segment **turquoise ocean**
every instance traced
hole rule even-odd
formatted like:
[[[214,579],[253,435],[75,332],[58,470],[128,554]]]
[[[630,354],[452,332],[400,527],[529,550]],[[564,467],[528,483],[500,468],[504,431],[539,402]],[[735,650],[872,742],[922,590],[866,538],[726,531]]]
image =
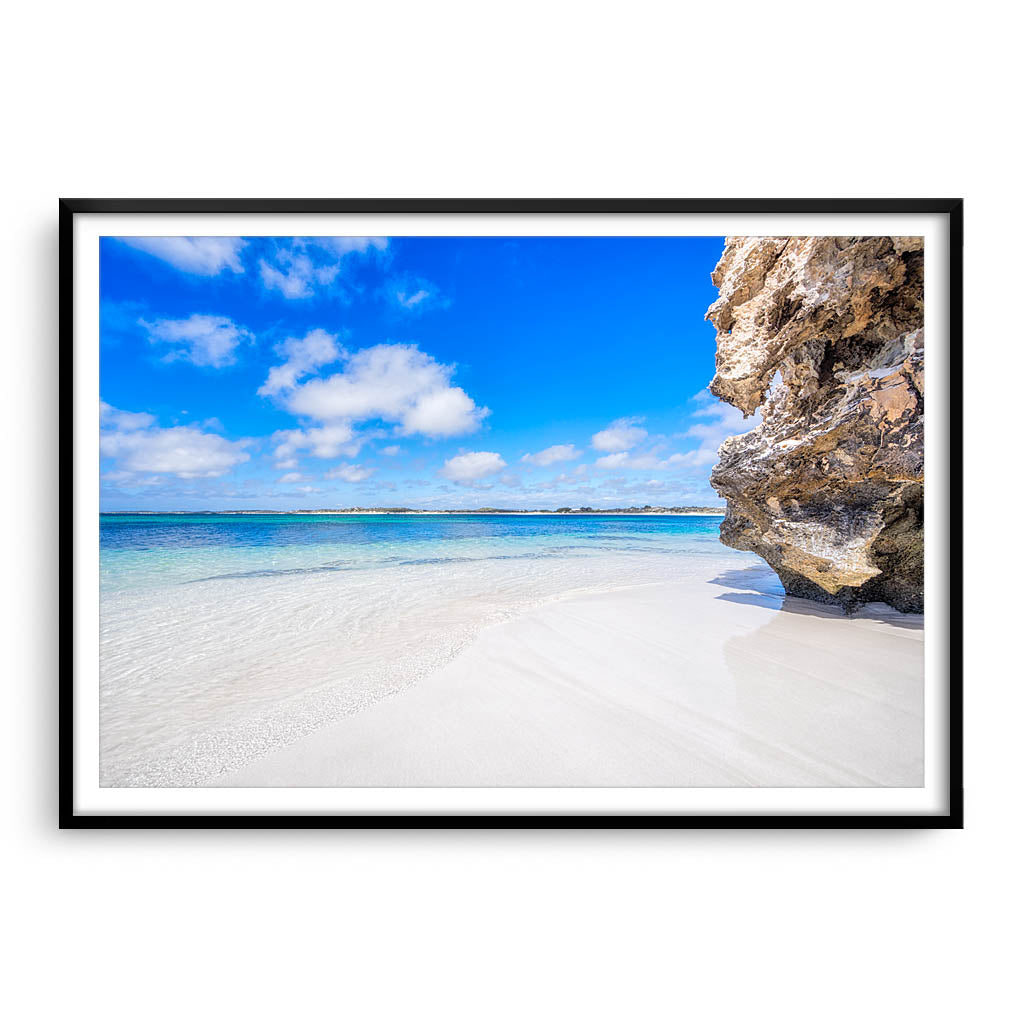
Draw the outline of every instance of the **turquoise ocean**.
[[[686,579],[710,578],[724,569],[750,564],[753,556],[724,547],[718,537],[720,516],[644,515],[359,514],[135,514],[100,516],[100,772],[102,785],[182,786],[198,784],[331,721],[399,691],[453,658],[483,629],[545,602],[582,593]]]

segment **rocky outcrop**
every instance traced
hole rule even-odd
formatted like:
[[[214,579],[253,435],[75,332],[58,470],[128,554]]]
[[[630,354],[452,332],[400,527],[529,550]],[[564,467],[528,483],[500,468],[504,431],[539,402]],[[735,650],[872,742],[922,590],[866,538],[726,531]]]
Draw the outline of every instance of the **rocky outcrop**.
[[[868,601],[884,601],[902,611],[923,611],[923,488],[924,470],[923,239],[910,237],[732,237],[711,277],[721,295],[706,314],[717,329],[716,373],[710,391],[750,415],[761,410],[762,425],[724,442],[710,480],[729,508],[721,527],[722,541],[736,548],[756,552],[772,566],[789,594],[852,607]]]

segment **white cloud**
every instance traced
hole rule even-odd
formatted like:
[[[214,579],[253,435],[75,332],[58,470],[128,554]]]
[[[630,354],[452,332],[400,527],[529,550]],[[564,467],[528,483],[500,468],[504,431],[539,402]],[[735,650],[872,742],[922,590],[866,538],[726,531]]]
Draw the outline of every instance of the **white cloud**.
[[[349,482],[360,482],[370,477],[375,471],[374,469],[352,464],[341,464],[336,467],[325,474],[325,477],[329,479],[339,479]]]
[[[609,426],[606,430],[594,435],[594,447],[605,451],[613,440],[622,442],[618,448],[596,459],[594,463],[595,468],[603,470],[619,469],[636,470],[695,468],[710,466],[718,460],[718,449],[725,438],[751,429],[760,423],[760,415],[745,421],[740,411],[713,398],[708,392],[704,391],[694,397],[702,404],[690,414],[697,419],[679,437],[697,439],[697,446],[688,451],[679,452],[666,456],[661,453],[664,444],[648,444],[647,450],[638,452],[630,450],[644,440],[655,442],[659,438],[648,438],[646,431],[635,426],[637,420],[619,420]]]
[[[143,483],[148,484],[153,484],[160,479],[156,477],[152,477],[144,479],[137,477],[136,474],[126,470],[117,470],[104,473],[100,476],[104,480],[114,484],[129,484],[138,485]]]
[[[684,435],[705,439],[744,433],[760,423],[760,414],[745,419],[741,410],[722,402],[718,408],[708,407],[697,411],[692,415],[707,418],[708,423],[697,423],[690,426]]]
[[[403,450],[397,445],[391,445],[380,449],[380,454],[385,456],[392,457],[399,455]]]
[[[295,387],[298,380],[321,366],[340,360],[347,353],[337,344],[337,335],[332,335],[321,329],[314,329],[302,338],[289,337],[275,348],[278,353],[286,357],[284,364],[270,368],[267,379],[258,390],[258,394],[266,396],[273,395]]]
[[[498,472],[506,466],[504,459],[496,452],[470,452],[459,455],[447,460],[439,472],[441,476],[457,483],[468,483]]]
[[[344,261],[353,255],[384,251],[388,244],[386,238],[355,237],[319,238],[294,238],[289,245],[279,246],[270,260],[263,259],[259,262],[261,278],[266,288],[280,291],[284,297],[291,299],[312,298],[317,287],[332,284],[341,271]]]
[[[649,452],[642,455],[632,455],[628,452],[615,452],[610,455],[604,455],[594,461],[594,465],[601,469],[655,469],[664,464],[654,454]]]
[[[155,417],[147,413],[133,413],[120,410],[101,400],[100,405],[100,418],[101,426],[111,427],[115,429],[129,431],[143,428],[153,425],[156,421]]]
[[[647,437],[647,431],[640,426],[641,418],[636,417],[628,418],[624,417],[616,420],[607,427],[592,436],[592,446],[598,450],[612,453],[628,450],[634,447]]]
[[[451,385],[454,367],[441,364],[412,344],[381,344],[358,352],[348,357],[345,372],[304,384],[289,393],[284,403],[295,414],[326,422],[377,419],[396,424],[400,434],[418,433],[435,438],[456,436],[476,431],[489,410],[476,405],[462,389]]]
[[[215,434],[206,433],[194,427],[157,428],[153,417],[140,413],[126,413],[101,403],[100,454],[117,462],[117,468],[105,475],[116,482],[125,482],[142,473],[169,474],[185,479],[221,476],[237,465],[248,460],[250,456],[243,450],[252,442],[245,440],[232,442]]]
[[[703,404],[691,414],[707,422],[695,422],[685,431],[683,436],[696,438],[699,443],[697,448],[678,456],[673,456],[676,464],[694,467],[712,465],[717,461],[719,448],[726,438],[748,432],[761,424],[761,415],[759,411],[751,417],[745,418],[740,410],[711,396],[709,392],[705,391],[694,397]]]
[[[310,257],[304,252],[284,248],[275,255],[279,266],[274,266],[261,258],[259,265],[261,278],[266,288],[279,290],[285,298],[294,299],[313,297],[315,284],[326,285],[332,282],[340,270],[340,264],[315,265]]]
[[[399,430],[402,435],[420,434],[433,438],[453,437],[473,432],[478,429],[483,418],[489,414],[489,410],[477,407],[474,402],[461,388],[448,386],[441,389],[427,392],[418,396],[409,409],[402,414]]]
[[[383,252],[387,250],[389,241],[386,237],[374,236],[323,236],[312,240],[323,248],[331,250],[342,256],[352,252],[366,254],[374,251]]]
[[[336,458],[342,455],[355,456],[363,444],[350,423],[338,422],[306,430],[296,429],[279,431],[272,435],[271,440],[275,442],[274,456],[278,460],[275,464],[278,469],[294,468],[297,463],[294,457],[298,451],[308,451],[312,456],[323,459]]]
[[[236,360],[235,352],[240,343],[252,340],[252,333],[225,317],[194,314],[188,318],[177,320],[164,319],[151,322],[141,319],[137,322],[147,331],[151,343],[172,345],[171,349],[163,358],[168,361],[181,359],[192,363],[197,366],[220,368],[233,364]]]
[[[388,281],[381,289],[380,294],[392,306],[407,313],[418,314],[432,308],[446,308],[451,302],[443,297],[438,286],[424,278],[406,276]]]
[[[709,447],[703,446],[685,453],[677,453],[669,457],[665,462],[665,467],[673,467],[678,466],[694,468],[712,465],[717,461],[717,445]]]
[[[686,453],[677,453],[664,458],[654,451],[632,454],[628,452],[617,452],[595,459],[594,466],[601,469],[630,469],[635,470],[668,469],[681,466],[694,467],[712,464],[716,459],[717,448],[709,450],[703,447]]]
[[[586,475],[586,467],[581,466],[574,469],[572,473],[561,473],[557,476],[543,481],[536,482],[525,488],[526,493],[538,492],[542,493],[554,491],[568,487],[578,488],[584,485],[584,479]]]
[[[277,483],[298,483],[308,479],[304,474],[296,472],[291,472],[283,475],[278,479]]]
[[[571,461],[580,457],[582,453],[571,443],[551,446],[535,454],[529,453],[523,455],[521,461],[540,466],[546,466],[560,462]]]
[[[395,294],[396,300],[405,308],[411,309],[419,305],[432,294],[429,290],[422,287],[413,292],[399,291]]]
[[[123,237],[119,240],[134,248],[148,253],[161,259],[182,271],[205,276],[215,276],[226,268],[240,274],[244,269],[239,257],[241,250],[246,244],[245,240],[235,237],[181,237]]]

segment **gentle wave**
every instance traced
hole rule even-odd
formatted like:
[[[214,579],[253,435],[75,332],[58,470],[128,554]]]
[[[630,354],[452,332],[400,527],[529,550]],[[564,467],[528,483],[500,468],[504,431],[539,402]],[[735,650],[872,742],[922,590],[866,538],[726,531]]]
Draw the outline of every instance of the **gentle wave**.
[[[557,545],[547,551],[516,554],[503,554],[483,556],[445,556],[409,559],[398,557],[381,559],[361,565],[341,565],[329,563],[317,566],[277,569],[258,569],[239,572],[217,574],[184,581],[181,585],[186,585],[221,580],[282,577],[333,572],[350,572],[371,571],[378,568],[396,568],[404,566],[437,565],[451,565],[469,563],[527,560],[531,561],[564,557],[567,552],[593,553],[598,551],[605,552],[655,554],[678,556],[685,554],[676,549],[663,547],[646,547],[642,549],[624,546],[594,544],[590,545]],[[586,557],[585,553],[574,557]]]

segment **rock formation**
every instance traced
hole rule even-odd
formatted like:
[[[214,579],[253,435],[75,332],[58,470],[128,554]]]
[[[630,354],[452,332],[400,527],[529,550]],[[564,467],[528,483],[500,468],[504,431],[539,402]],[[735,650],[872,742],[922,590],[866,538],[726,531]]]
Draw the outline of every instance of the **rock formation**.
[[[774,568],[788,593],[852,608],[867,601],[884,601],[902,611],[923,611],[923,482],[924,476],[923,239],[908,237],[731,237],[711,278],[721,294],[706,314],[717,329],[716,373],[709,389],[750,416],[761,408],[762,425],[724,442],[710,481],[729,506],[720,535],[729,546],[758,553]]]

